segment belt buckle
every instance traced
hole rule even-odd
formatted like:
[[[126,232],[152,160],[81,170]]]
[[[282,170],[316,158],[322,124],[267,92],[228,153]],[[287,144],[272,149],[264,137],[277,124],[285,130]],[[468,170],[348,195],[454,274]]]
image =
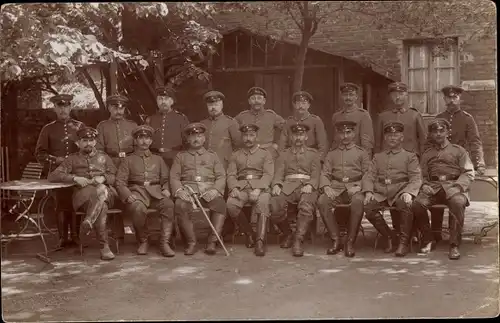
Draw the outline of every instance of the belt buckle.
[[[439,177],[439,181],[446,181],[446,175],[440,175]]]
[[[392,183],[392,180],[391,179],[387,179],[387,177],[384,181],[386,185],[388,185]]]
[[[162,153],[166,151],[165,150],[164,148],[159,148],[159,150],[158,151]]]
[[[122,158],[126,157],[126,153],[124,152],[119,152],[118,156],[121,158]]]
[[[253,175],[248,175],[247,174],[246,179],[249,180],[253,179]]]
[[[149,186],[150,185],[150,181],[145,181],[144,184],[144,186]]]
[[[201,182],[201,176],[195,176],[194,180],[197,182]]]
[[[349,177],[343,177],[342,180],[343,183],[347,183],[349,181]]]

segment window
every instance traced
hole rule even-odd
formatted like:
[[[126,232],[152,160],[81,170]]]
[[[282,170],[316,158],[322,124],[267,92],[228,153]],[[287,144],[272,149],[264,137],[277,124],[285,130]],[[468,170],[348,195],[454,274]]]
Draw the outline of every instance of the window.
[[[450,46],[446,50],[440,49],[438,55],[433,55],[433,50],[442,46],[436,47],[436,41],[409,41],[405,43],[404,51],[406,60],[404,65],[405,69],[403,73],[409,88],[409,103],[423,114],[430,114],[434,115],[445,110],[445,104],[440,89],[447,85],[454,84],[458,84],[459,79],[458,70],[458,60],[457,39],[454,39]]]

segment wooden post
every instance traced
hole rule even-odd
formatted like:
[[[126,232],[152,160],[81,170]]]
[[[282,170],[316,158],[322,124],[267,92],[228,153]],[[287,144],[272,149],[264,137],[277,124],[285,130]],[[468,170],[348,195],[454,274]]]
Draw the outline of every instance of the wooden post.
[[[238,36],[236,33],[235,40],[235,68],[238,68]]]
[[[154,82],[155,88],[159,87],[164,86],[165,81],[164,70],[163,58],[159,57],[161,58],[156,58],[154,62]]]
[[[253,37],[254,36],[250,35],[250,67],[253,67]]]
[[[113,60],[109,65],[109,75],[106,88],[106,96],[109,96],[114,94],[118,92],[118,83],[117,68],[117,64],[118,64],[114,58]]]
[[[208,84],[208,90],[213,90],[213,79],[214,75],[213,60],[213,56],[212,52],[209,52],[208,57],[208,67],[207,69],[210,74],[210,76]]]

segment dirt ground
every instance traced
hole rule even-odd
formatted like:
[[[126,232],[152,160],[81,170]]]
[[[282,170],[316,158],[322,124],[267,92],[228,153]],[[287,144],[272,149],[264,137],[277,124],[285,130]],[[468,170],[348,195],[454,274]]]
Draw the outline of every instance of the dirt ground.
[[[306,254],[301,258],[293,258],[289,250],[280,249],[275,243],[269,244],[267,255],[262,258],[256,257],[242,245],[228,245],[232,256],[226,257],[222,251],[211,257],[200,251],[192,257],[184,256],[179,245],[176,257],[168,259],[160,256],[156,245],[151,246],[148,256],[135,255],[133,237],[127,237],[127,244],[114,261],[106,262],[98,259],[97,245],[91,244],[82,258],[70,250],[54,253],[52,265],[47,265],[33,257],[12,255],[2,261],[2,297],[3,319],[11,322],[123,320],[188,320],[344,318],[452,317],[495,317],[499,312],[498,230],[494,229],[480,244],[474,244],[471,238],[463,238],[462,259],[455,261],[447,259],[448,242],[440,245],[436,251],[426,256],[414,252],[402,259],[383,254],[381,250],[373,251],[373,232],[368,232],[367,239],[358,239],[356,257],[351,259],[342,255],[326,256],[324,242],[319,241],[315,245],[305,244]],[[498,219],[498,209],[488,208],[489,212]],[[475,213],[477,217],[484,217],[484,207]],[[467,221],[477,221],[473,215]]]

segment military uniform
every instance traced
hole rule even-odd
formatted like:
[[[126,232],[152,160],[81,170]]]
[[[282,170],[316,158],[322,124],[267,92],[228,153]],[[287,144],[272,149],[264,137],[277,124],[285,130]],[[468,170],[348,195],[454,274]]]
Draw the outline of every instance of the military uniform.
[[[328,141],[326,132],[323,121],[317,116],[308,112],[301,116],[297,115],[289,116],[286,120],[280,137],[278,150],[280,151],[291,146],[290,137],[291,132],[290,127],[295,124],[302,123],[309,126],[308,138],[305,144],[309,147],[317,149],[323,159],[328,150]],[[310,102],[312,101],[312,96],[308,93],[304,91],[299,91],[292,96],[292,101],[295,102],[298,100],[306,100]]]
[[[269,205],[270,197],[269,187],[274,174],[274,164],[272,156],[270,152],[257,145],[251,148],[242,148],[236,151],[232,154],[227,172],[227,182],[229,193],[236,189],[241,193],[236,197],[229,197],[227,201],[227,207],[228,213],[234,222],[238,222],[240,228],[247,236],[247,247],[251,248],[254,244],[252,240],[255,234],[245,214],[241,212],[242,208],[248,203],[252,204],[253,211],[259,215],[257,226],[257,237],[258,245],[255,250],[256,255],[263,256],[265,253],[263,246],[265,239],[267,220],[270,215]],[[243,125],[239,128],[242,133],[251,132],[257,132],[259,128],[255,125]],[[250,201],[250,193],[258,188],[261,192],[256,201]]]
[[[102,152],[94,148],[91,152],[87,154],[83,152],[74,153],[69,156],[52,172],[48,176],[48,181],[75,183],[75,177],[83,177],[91,180],[102,175],[105,179],[104,183],[93,182],[93,183],[84,187],[77,187],[73,188],[72,202],[75,211],[85,206],[86,214],[83,228],[91,229],[95,222],[96,233],[100,243],[101,249],[101,258],[104,260],[110,260],[115,257],[109,248],[106,223],[108,207],[112,206],[116,192],[113,187],[115,180],[116,168],[109,156]],[[79,138],[95,139],[97,135],[97,130],[90,128],[83,128],[78,131]]]
[[[383,129],[386,123],[396,120],[404,124],[404,139],[402,148],[409,152],[413,152],[420,156],[424,150],[427,137],[427,131],[421,113],[416,108],[404,106],[400,108],[396,107],[384,111],[379,114],[376,124],[375,131],[375,152],[380,152],[385,150]],[[396,91],[407,92],[407,86],[403,83],[398,82],[389,84],[389,92]]]
[[[173,109],[168,112],[160,111],[146,119],[145,124],[151,126],[155,131],[153,135],[153,142],[150,148],[152,152],[160,154],[168,165],[170,167],[175,156],[179,151],[183,149],[183,141],[182,132],[189,122],[187,117],[182,113]],[[172,91],[164,88],[157,88],[157,95],[161,95],[173,97]]]
[[[171,198],[164,195],[163,191],[169,189],[169,171],[168,167],[162,158],[158,155],[152,154],[150,150],[140,150],[137,146],[135,151],[131,154],[123,159],[118,169],[116,180],[116,186],[121,200],[126,206],[126,210],[132,215],[134,228],[139,246],[137,253],[143,255],[147,253],[148,245],[147,210],[148,208],[157,210],[161,217],[161,224],[160,247],[161,252],[164,256],[171,257],[175,255],[174,251],[170,247],[174,224],[173,202]],[[145,124],[136,128],[132,134],[134,138],[141,137],[152,137],[153,133],[153,129]]]
[[[317,205],[323,220],[332,240],[332,244],[331,248],[327,249],[327,254],[336,254],[340,249],[340,233],[338,224],[338,220],[331,211],[339,204],[350,204],[350,222],[348,232],[348,245],[350,246],[345,248],[346,255],[350,257],[354,256],[354,251],[353,246],[357,236],[359,228],[363,215],[363,195],[361,192],[361,182],[363,175],[368,171],[370,164],[370,160],[366,151],[353,143],[346,145],[341,144],[329,151],[324,162],[319,182],[320,194]],[[354,131],[356,124],[350,121],[339,121],[336,125],[336,131]],[[325,187],[331,188],[335,194],[333,199],[327,196],[324,192]]]
[[[78,139],[77,135],[77,131],[85,126],[83,123],[74,119],[70,118],[66,120],[56,120],[44,126],[41,131],[38,138],[35,150],[35,157],[44,167],[49,173],[62,163],[57,161],[57,157],[66,158],[71,154],[77,152],[78,148],[75,143]],[[72,207],[71,202],[72,190],[68,188],[54,190],[57,201],[57,206],[58,230],[61,241],[61,246],[69,245],[68,236],[68,225],[70,225],[72,217]],[[54,96],[50,100],[55,104],[69,104],[74,96],[66,94],[62,94]],[[77,238],[77,228],[71,227],[71,234],[73,240]]]
[[[373,225],[382,236],[386,238],[388,242],[388,246],[385,251],[388,253],[393,251],[392,241],[396,238],[388,226],[379,209],[390,206],[395,206],[398,216],[400,216],[401,227],[399,239],[399,246],[396,252],[396,256],[405,256],[408,252],[413,221],[413,215],[411,210],[411,206],[401,199],[401,194],[408,193],[413,197],[417,196],[419,190],[422,183],[422,178],[417,155],[400,147],[392,149],[387,148],[382,152],[376,153],[373,159],[372,164],[363,181],[363,191],[372,193],[374,198],[365,207],[366,217]],[[386,123],[384,127],[384,133],[398,132],[403,133],[405,125],[398,121]]]
[[[277,196],[271,197],[270,205],[271,209],[271,219],[287,237],[285,242],[281,247],[290,247],[290,242],[292,239],[291,230],[287,221],[287,207],[288,203],[298,203],[298,209],[296,230],[294,239],[293,254],[299,256],[303,256],[302,243],[308,227],[310,223],[313,219],[315,207],[318,195],[317,191],[318,187],[321,168],[318,150],[305,146],[299,148],[293,147],[286,149],[281,153],[275,164],[275,172],[271,187],[277,185],[281,187],[281,193]],[[291,127],[293,133],[306,132],[309,130],[307,125],[299,124]],[[313,189],[311,193],[302,193],[300,189],[309,184]]]
[[[180,152],[175,158],[170,172],[171,186],[174,196],[178,197],[179,191],[190,192],[185,186],[189,186],[199,197],[199,199],[203,206],[210,209],[212,223],[220,236],[224,222],[226,210],[226,204],[223,198],[226,182],[226,175],[222,164],[216,153],[201,146],[199,150],[191,149]],[[185,253],[187,255],[192,255],[195,251],[196,241],[196,237],[191,216],[193,209],[193,203],[177,198],[175,202],[175,213],[179,220],[180,227],[183,231],[188,243]],[[200,123],[192,123],[183,130],[187,136],[198,133],[205,133],[206,129],[204,125]],[[205,252],[208,254],[215,254],[215,246],[217,239],[215,234],[211,233],[208,239],[208,244]],[[205,193],[213,189],[217,191],[215,198],[208,200],[204,198]]]
[[[234,118],[240,125],[245,124],[254,124],[258,126],[259,130],[257,134],[257,142],[261,147],[269,150],[272,154],[274,159],[278,156],[278,151],[271,146],[274,144],[278,145],[278,143],[285,120],[274,111],[270,109],[262,109],[256,112],[250,109],[241,112]],[[248,97],[254,94],[260,94],[266,97],[266,93],[262,88],[255,87],[248,91]]]
[[[237,121],[233,118],[222,113],[217,116],[211,116],[201,121],[207,129],[206,136],[205,148],[216,152],[225,169],[227,168],[232,152],[240,146],[240,134],[238,128],[239,126]],[[217,91],[210,91],[204,95],[205,101],[210,102],[218,98],[223,99],[224,95]]]
[[[473,165],[466,150],[461,146],[445,141],[444,145],[440,147],[436,145],[426,150],[421,158],[421,164],[423,180],[423,186],[413,204],[413,212],[420,230],[423,236],[423,243],[424,247],[422,252],[426,252],[430,251],[430,244],[432,240],[432,236],[427,213],[428,207],[435,204],[445,204],[449,207],[450,213],[449,226],[450,224],[450,259],[458,259],[460,256],[458,250],[461,240],[461,234],[464,223],[464,215],[465,209],[469,204],[469,186],[474,180],[475,175]],[[449,123],[443,119],[435,119],[429,125],[429,132],[446,127],[449,129]],[[433,194],[425,193],[424,186],[428,186],[432,189]]]

